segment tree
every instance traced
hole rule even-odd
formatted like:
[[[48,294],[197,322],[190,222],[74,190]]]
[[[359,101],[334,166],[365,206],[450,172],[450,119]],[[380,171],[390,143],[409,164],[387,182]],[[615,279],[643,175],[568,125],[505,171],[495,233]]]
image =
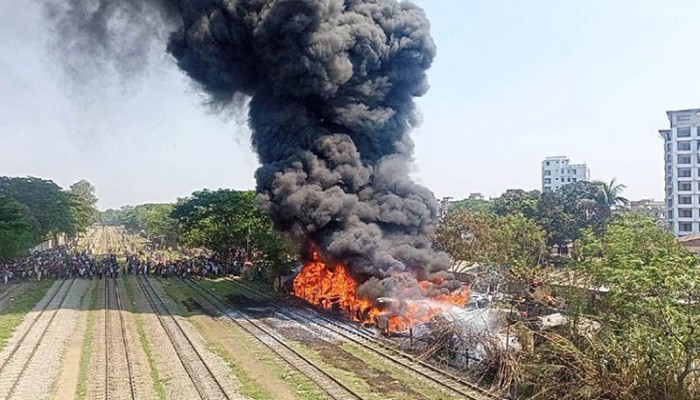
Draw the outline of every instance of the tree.
[[[175,206],[172,204],[153,204],[146,208],[144,220],[144,227],[149,237],[158,237],[163,238],[164,243],[171,245],[177,244],[180,238],[180,231],[178,221],[171,215]]]
[[[95,194],[95,187],[88,181],[83,179],[71,185],[69,189],[70,192],[82,198],[88,205],[92,207],[96,207],[98,199]]]
[[[541,346],[533,354],[524,380],[534,383],[537,398],[562,400],[588,398],[643,400],[664,399],[690,400],[700,398],[700,281],[698,259],[687,251],[671,234],[658,227],[654,220],[630,213],[613,217],[607,227],[607,233],[604,239],[591,228],[585,229],[576,243],[577,269],[590,280],[586,283],[592,287],[606,287],[609,291],[592,309],[572,310],[570,330],[562,334],[543,334]],[[583,313],[594,316],[601,327],[591,330],[591,323],[578,324]]]
[[[496,214],[503,216],[515,214],[520,214],[528,218],[533,219],[537,217],[538,211],[538,203],[542,193],[536,190],[527,192],[521,189],[509,189],[499,197],[493,200],[493,209]]]
[[[501,216],[480,212],[460,212],[447,215],[439,224],[434,237],[437,247],[447,252],[458,263],[494,265],[499,266],[522,266],[533,267],[541,263],[546,253],[544,230],[533,221],[520,214]]]
[[[95,222],[96,216],[96,209],[88,203],[86,199],[71,192],[68,192],[70,203],[70,210],[76,232],[84,232]]]
[[[625,207],[629,205],[629,201],[620,194],[626,189],[626,185],[617,183],[616,178],[614,178],[608,183],[601,181],[594,181],[594,184],[598,185],[600,192],[600,197],[604,205],[608,206],[608,209],[613,210],[619,207]]]
[[[269,217],[258,209],[255,191],[218,190],[214,191],[205,190],[193,193],[190,197],[179,200],[172,212],[172,216],[179,222],[184,240],[191,246],[203,246],[217,252],[220,256],[228,257],[234,249],[243,253],[246,259],[257,257],[259,261],[276,271],[288,265],[298,252],[297,246],[286,237],[275,230]]]
[[[0,177],[0,193],[11,198],[27,207],[32,218],[35,222],[32,226],[34,239],[38,241],[60,233],[65,233],[71,236],[75,234],[76,230],[71,209],[71,199],[68,193],[64,191],[52,181],[33,177],[21,178]]]
[[[478,199],[472,199],[468,198],[462,200],[456,201],[450,205],[449,210],[450,213],[465,211],[478,212],[491,212],[493,206],[492,203],[486,200]]]
[[[31,217],[27,208],[8,196],[0,195],[0,261],[5,261],[19,257],[25,254],[30,247],[35,243],[32,236],[32,224]]]

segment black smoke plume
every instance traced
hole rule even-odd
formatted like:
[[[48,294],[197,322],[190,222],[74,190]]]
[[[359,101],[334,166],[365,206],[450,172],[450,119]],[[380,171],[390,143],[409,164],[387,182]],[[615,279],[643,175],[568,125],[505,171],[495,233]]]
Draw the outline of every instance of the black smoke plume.
[[[423,298],[425,293],[416,280],[434,281],[427,295],[446,294],[460,286],[446,271],[451,263],[446,254],[432,250],[429,238],[439,208],[432,192],[409,179],[413,145],[408,133],[417,122],[414,98],[423,95],[428,88],[426,73],[436,53],[425,12],[412,3],[387,0],[66,0],[49,2],[46,13],[54,29],[56,42],[65,52],[66,60],[97,60],[93,67],[108,59],[126,72],[146,63],[150,50],[160,44],[173,56],[178,66],[208,95],[212,104],[222,109],[235,105],[242,95],[249,99],[249,123],[253,131],[252,142],[262,165],[255,174],[261,207],[267,211],[279,228],[318,248],[325,259],[346,264],[362,283],[358,294],[371,299],[382,297]]]

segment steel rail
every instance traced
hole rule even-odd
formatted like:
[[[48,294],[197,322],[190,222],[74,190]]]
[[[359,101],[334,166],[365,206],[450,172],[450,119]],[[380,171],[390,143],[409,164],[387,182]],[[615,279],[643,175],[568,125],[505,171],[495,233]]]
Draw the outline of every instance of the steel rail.
[[[228,304],[207,288],[191,280],[181,279],[185,284],[205,299],[225,317],[229,319],[280,357],[293,368],[308,378],[330,397],[335,400],[343,400],[352,399],[363,400],[362,396],[297,351],[275,335],[250,318],[243,312],[239,310],[233,310]],[[233,318],[226,309],[236,312],[240,317],[240,319]],[[321,375],[321,379],[304,369],[310,369]],[[339,386],[333,389],[328,387],[328,381],[322,382],[325,378],[333,385]],[[305,365],[299,365],[300,360]],[[292,357],[284,352],[291,353]],[[298,358],[295,363],[294,357]]]

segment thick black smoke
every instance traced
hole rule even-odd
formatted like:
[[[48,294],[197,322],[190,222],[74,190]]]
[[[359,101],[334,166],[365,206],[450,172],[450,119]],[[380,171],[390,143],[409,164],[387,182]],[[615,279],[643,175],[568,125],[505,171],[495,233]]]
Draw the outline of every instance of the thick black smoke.
[[[363,283],[359,294],[368,297],[423,297],[417,279],[439,282],[431,290],[445,293],[460,286],[445,272],[451,263],[446,254],[432,250],[429,238],[439,207],[431,192],[408,178],[413,146],[408,133],[417,122],[414,98],[423,95],[428,88],[426,73],[436,54],[425,13],[412,3],[389,0],[64,0],[49,13],[60,41],[68,52],[67,59],[82,59],[91,53],[129,67],[141,63],[164,30],[171,32],[166,47],[181,69],[207,93],[213,104],[225,108],[243,95],[250,99],[249,122],[253,132],[252,142],[262,165],[256,174],[260,203],[280,228],[318,247],[326,259],[346,263]]]

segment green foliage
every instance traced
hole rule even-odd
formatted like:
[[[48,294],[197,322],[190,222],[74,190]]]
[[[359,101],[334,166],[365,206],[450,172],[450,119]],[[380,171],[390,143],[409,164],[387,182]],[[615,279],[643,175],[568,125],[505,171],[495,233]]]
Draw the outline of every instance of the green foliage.
[[[536,190],[527,192],[521,189],[509,189],[499,197],[493,200],[493,210],[497,215],[506,216],[506,215],[519,214],[531,219],[535,219],[538,214],[538,203],[542,193]]]
[[[447,252],[458,262],[475,263],[500,266],[502,265],[534,267],[540,263],[546,254],[544,230],[533,221],[519,214],[500,216],[494,214],[479,212],[460,212],[450,214],[442,220],[435,233],[435,241],[438,247]]]
[[[273,228],[271,220],[258,209],[255,191],[218,190],[214,191],[205,190],[197,192],[185,199],[181,199],[173,210],[172,215],[180,224],[185,242],[192,246],[202,246],[213,250],[224,257],[234,249],[244,250],[247,258],[257,253],[264,262],[275,268],[282,268],[288,265],[297,252],[296,246],[286,237],[282,235]]]
[[[700,272],[697,259],[678,243],[674,237],[657,226],[656,221],[634,214],[623,214],[613,218],[607,226],[605,236],[601,237],[592,227],[585,229],[576,244],[577,263],[582,273],[589,277],[591,286],[608,288],[609,292],[595,305],[594,312],[602,327],[592,332],[579,325],[572,325],[569,335],[544,335],[544,345],[537,350],[526,380],[534,383],[541,399],[565,399],[596,398],[641,400],[664,399],[690,400],[700,398]],[[578,322],[580,315],[573,314],[574,320]]]
[[[176,244],[180,238],[180,231],[178,221],[170,215],[176,207],[172,204],[152,204],[145,208],[143,226],[149,237],[158,237],[163,238],[164,242],[171,245]]]
[[[76,233],[76,227],[71,209],[71,198],[67,192],[62,191],[60,187],[51,181],[33,177],[21,178],[0,177],[0,193],[11,198],[27,207],[32,220],[32,233],[35,240],[39,241],[55,234],[66,233],[71,236]]]
[[[87,228],[94,224],[97,218],[97,213],[96,204],[98,200],[95,194],[95,187],[89,182],[83,179],[71,185],[68,193],[70,200],[71,208],[71,212],[75,226],[76,232],[85,232]]]
[[[94,208],[96,206],[98,199],[95,194],[96,188],[88,181],[84,179],[77,182],[70,186],[69,192],[83,199],[85,203]]]
[[[85,232],[89,227],[93,225],[96,219],[96,211],[94,207],[88,203],[86,199],[71,192],[68,193],[71,206],[70,210],[76,232]]]
[[[0,261],[5,261],[22,256],[34,243],[31,228],[31,218],[27,208],[11,198],[0,194]]]
[[[449,208],[450,213],[466,211],[475,212],[491,212],[493,207],[492,203],[486,200],[478,199],[471,199],[467,198],[462,200],[456,201],[451,204]]]

